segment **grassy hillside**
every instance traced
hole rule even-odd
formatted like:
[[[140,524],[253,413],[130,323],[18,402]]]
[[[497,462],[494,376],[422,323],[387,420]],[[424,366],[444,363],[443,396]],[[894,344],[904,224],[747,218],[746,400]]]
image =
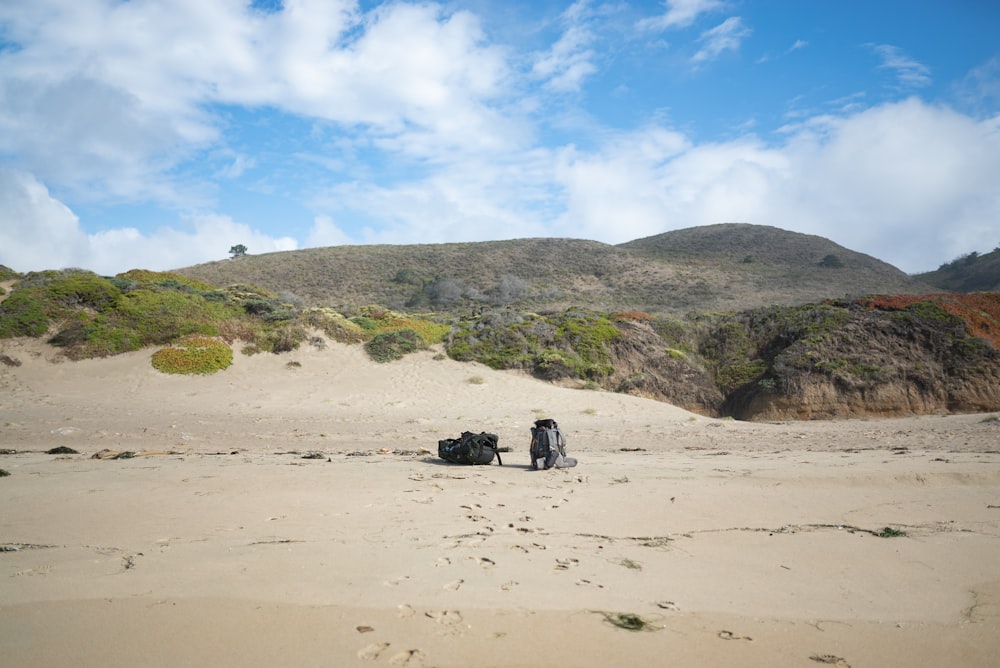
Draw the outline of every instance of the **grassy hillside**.
[[[943,265],[934,271],[916,275],[915,279],[934,286],[938,289],[955,292],[1000,291],[1000,247],[984,255],[971,253]]]
[[[153,367],[169,373],[213,373],[229,366],[234,346],[245,354],[286,352],[304,344],[323,347],[327,339],[362,345],[374,360],[386,362],[438,342],[453,360],[481,362],[497,369],[520,369],[543,379],[655,398],[709,415],[775,419],[1000,410],[1000,293],[928,294],[925,285],[877,259],[845,249],[825,239],[760,226],[720,225],[672,232],[616,246],[574,239],[540,239],[458,244],[332,247],[237,258],[165,273],[134,270],[109,278],[73,268],[20,274],[0,267],[12,288],[0,297],[0,338],[36,336],[62,348],[70,359],[105,356],[152,346],[163,347],[153,355]]]
[[[363,308],[349,317],[327,308],[304,308],[284,301],[269,292],[247,285],[231,285],[221,289],[178,274],[133,270],[108,278],[80,269],[33,271],[18,279],[11,292],[0,301],[0,339],[19,337],[43,338],[63,350],[67,357],[74,360],[115,355],[158,345],[176,348],[154,356],[154,367],[170,372],[209,373],[228,367],[228,361],[220,363],[220,343],[231,344],[238,342],[244,354],[289,352],[308,340],[312,332],[320,331],[333,340],[349,343],[364,343],[373,358],[386,362],[406,352],[439,342],[449,328],[443,324],[412,318],[377,307]],[[227,344],[224,353],[232,354]]]
[[[562,310],[572,305],[605,310],[634,310],[657,314],[731,310],[778,304],[795,304],[829,298],[876,293],[928,293],[928,286],[877,259],[844,248],[822,238],[761,226],[730,224],[680,230],[616,246],[577,239],[532,239],[471,243],[413,245],[341,246],[246,256],[178,269],[177,273],[218,285],[239,283],[256,285],[293,301],[348,309],[376,303],[397,310],[415,312],[432,310],[460,312],[499,305],[532,310]]]
[[[307,343],[322,349],[327,339],[364,345],[371,358],[384,363],[438,342],[453,360],[481,362],[497,369],[519,369],[543,379],[655,398],[709,415],[729,415],[750,420],[1000,410],[1000,294],[875,296],[674,317],[631,310],[610,311],[577,307],[544,313],[487,305],[470,312],[408,315],[372,305],[348,311],[302,305],[252,286],[232,285],[222,288],[177,274],[133,270],[111,278],[69,269],[33,272],[19,278],[0,303],[0,338],[37,337],[63,349],[70,360],[104,356],[158,346],[151,359],[154,368],[167,373],[215,373],[231,365],[234,347],[246,354],[287,352]],[[0,363],[15,366],[20,363],[0,350]]]

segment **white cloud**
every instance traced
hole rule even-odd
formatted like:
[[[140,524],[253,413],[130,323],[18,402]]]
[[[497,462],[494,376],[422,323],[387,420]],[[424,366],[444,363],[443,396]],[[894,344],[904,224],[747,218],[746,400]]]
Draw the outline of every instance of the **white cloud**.
[[[209,2],[194,0],[111,2],[106,0],[42,1],[0,4],[0,23],[11,48],[0,53],[0,151],[17,157],[20,165],[48,182],[114,200],[149,200],[200,208],[206,199],[196,186],[180,187],[171,171],[183,160],[223,140],[222,126],[214,105],[264,106],[354,127],[426,159],[443,152],[495,150],[516,140],[522,131],[516,117],[498,112],[511,83],[503,50],[487,45],[477,19],[467,12],[444,14],[440,5],[391,3],[364,15],[353,0],[288,0],[281,11],[263,14],[236,0]],[[566,82],[583,75],[582,62],[562,74]]]
[[[957,93],[964,104],[976,111],[980,112],[985,109],[995,109],[1000,107],[1000,57],[995,56],[973,69],[957,84]]]
[[[335,186],[318,195],[312,204],[318,212],[305,246],[353,243],[427,243],[544,236],[568,236],[617,243],[674,229],[733,221],[769,225],[822,236],[887,261],[909,272],[923,271],[972,250],[984,251],[1000,240],[1000,199],[994,180],[1000,169],[1000,116],[980,121],[950,109],[912,99],[841,116],[821,117],[788,129],[784,142],[772,146],[753,136],[725,142],[696,144],[679,132],[659,125],[605,135],[597,150],[566,147],[513,152],[499,160],[468,158],[392,186],[362,181]],[[0,261],[20,271],[76,265],[112,274],[134,267],[167,269],[225,257],[229,247],[242,242],[254,254],[299,247],[294,238],[273,238],[222,215],[193,215],[148,234],[127,228],[88,235],[82,232],[75,215],[28,173],[0,170]],[[358,224],[364,229],[355,235],[344,231]]]
[[[610,23],[598,22],[616,10],[581,0],[561,14],[557,41],[537,52],[519,53],[489,43],[475,15],[434,4],[387,3],[368,13],[349,0],[285,0],[282,11],[258,12],[242,0],[76,0],[38,0],[28,3],[0,3],[4,39],[16,46],[0,52],[0,156],[18,169],[0,171],[0,261],[19,270],[77,265],[111,274],[137,266],[162,270],[225,257],[229,247],[242,242],[253,254],[298,247],[297,239],[270,236],[224,215],[210,213],[215,192],[197,182],[203,175],[232,181],[274,158],[228,136],[231,110],[274,109],[255,117],[261,136],[289,118],[323,129],[282,154],[284,174],[260,168],[260,179],[276,192],[285,189],[284,175],[307,163],[353,181],[330,184],[319,168],[292,187],[311,188],[314,220],[304,244],[444,242],[535,236],[575,236],[616,243],[681,227],[730,221],[766,224],[822,235],[915,272],[999,240],[1000,198],[991,177],[1000,172],[1000,118],[980,119],[914,100],[868,108],[859,97],[830,117],[804,116],[775,144],[749,134],[730,141],[696,144],[670,125],[651,122],[637,130],[612,131],[571,108],[556,119],[546,111],[554,93],[577,92],[597,71]],[[88,234],[62,199],[86,207],[96,201],[154,201],[174,219],[155,231],[125,228]],[[671,0],[662,14],[640,22],[639,27],[654,31],[683,29],[727,5],[719,0]],[[751,29],[733,16],[699,36],[698,65],[740,48]],[[915,87],[930,81],[930,71],[892,46],[872,46],[899,81]],[[989,114],[995,114],[996,62],[971,73],[966,88]],[[550,128],[587,137],[597,148],[541,143],[533,134]]]
[[[1000,200],[993,176],[1000,171],[1000,116],[980,122],[947,108],[929,105],[914,98],[902,102],[884,105],[843,118],[826,119],[813,129],[804,128],[789,142],[786,152],[794,162],[797,176],[780,202],[783,211],[805,213],[800,223],[853,249],[861,249],[909,271],[933,269],[942,261],[976,249],[1000,236]]]
[[[70,186],[79,197],[91,198],[94,190],[111,199],[154,199],[173,203],[182,197],[178,188],[165,174],[180,158],[212,138],[213,132],[206,126],[201,134],[187,134],[171,119],[154,111],[140,108],[136,99],[124,91],[94,80],[74,75],[46,84],[9,75],[0,78],[0,153],[17,156],[19,164],[49,182]]]
[[[692,24],[700,15],[714,11],[727,6],[723,0],[665,0],[666,11],[660,15],[643,19],[637,22],[637,28],[641,30],[658,31],[686,27]]]
[[[571,26],[549,51],[541,55],[535,63],[532,74],[546,81],[546,85],[556,91],[578,91],[584,78],[596,72],[596,68],[591,61],[595,53],[587,48],[593,37],[582,26]]]
[[[224,179],[236,179],[242,176],[248,170],[256,166],[256,161],[253,157],[243,154],[237,154],[231,157],[231,161],[223,167],[217,172],[217,176]]]
[[[562,13],[561,20],[565,26],[565,30],[559,39],[548,50],[537,55],[532,70],[534,76],[545,81],[547,87],[558,92],[578,91],[584,79],[598,70],[592,62],[596,55],[591,46],[596,38],[588,23],[592,16],[588,0],[579,0]]]
[[[242,242],[252,254],[297,249],[297,241],[288,237],[274,238],[256,231],[225,216],[211,215],[194,215],[177,222],[175,227],[163,227],[146,235],[133,228],[120,228],[88,234],[81,229],[77,216],[55,197],[33,175],[9,169],[0,169],[0,263],[21,272],[77,266],[110,276],[134,268],[166,270],[226,257],[229,247]]]
[[[692,58],[692,62],[697,64],[717,59],[724,51],[737,51],[744,40],[751,34],[752,30],[745,25],[740,17],[730,17],[720,24],[702,33],[698,40],[702,45]]]
[[[332,187],[317,195],[311,205],[338,220],[351,220],[351,227],[362,227],[361,232],[353,237],[354,243],[393,243],[400,244],[457,242],[537,236],[555,215],[562,202],[552,182],[551,155],[540,150],[516,154],[492,161],[472,158],[441,167],[431,174],[392,185],[381,185],[369,182],[349,182]]]
[[[1000,240],[1000,201],[994,175],[1000,172],[1000,116],[980,122],[949,109],[912,99],[843,117],[830,117],[797,127],[784,144],[770,147],[751,137],[725,143],[685,145],[678,139],[664,143],[659,156],[655,149],[640,158],[629,146],[648,137],[650,130],[613,138],[595,155],[571,155],[561,171],[569,193],[567,215],[593,238],[616,242],[672,229],[726,222],[748,222],[824,236],[854,250],[860,250],[912,272],[934,269],[940,262]]]
[[[610,137],[600,151],[590,155],[571,152],[564,154],[558,177],[565,183],[568,195],[567,212],[561,226],[565,228],[580,227],[586,236],[615,244],[669,230],[721,222],[744,221],[760,212],[769,193],[768,182],[777,179],[788,169],[787,160],[779,151],[769,150],[754,139],[718,144],[693,145],[681,134],[652,126],[637,132]]]
[[[305,246],[308,247],[321,247],[350,244],[352,239],[336,225],[331,217],[327,215],[315,216],[313,225],[309,232]]]
[[[82,266],[86,256],[87,237],[80,229],[77,217],[61,202],[51,196],[47,188],[30,174],[0,167],[0,263],[18,271],[23,271]]]
[[[872,45],[872,49],[879,55],[882,61],[880,67],[892,71],[895,75],[899,85],[904,88],[916,88],[930,85],[932,81],[929,68],[908,56],[897,46],[884,45]]]

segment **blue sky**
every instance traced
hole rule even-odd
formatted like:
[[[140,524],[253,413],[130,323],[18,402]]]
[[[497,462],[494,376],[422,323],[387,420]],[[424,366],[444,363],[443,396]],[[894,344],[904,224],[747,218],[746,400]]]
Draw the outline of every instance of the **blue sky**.
[[[0,0],[0,263],[21,271],[78,266],[109,275],[133,268],[170,269],[227,257],[230,246],[244,243],[252,254],[340,244],[460,242],[530,237],[573,237],[615,243],[699,225],[741,221],[819,235],[912,272],[930,270],[965,253],[993,251],[1000,240],[1000,4],[989,0],[764,0],[352,2],[345,0],[35,0],[29,4]]]

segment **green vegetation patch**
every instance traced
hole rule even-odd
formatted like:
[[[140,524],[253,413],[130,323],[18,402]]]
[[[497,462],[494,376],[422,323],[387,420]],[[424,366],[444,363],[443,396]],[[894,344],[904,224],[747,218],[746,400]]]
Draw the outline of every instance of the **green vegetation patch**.
[[[203,281],[175,273],[167,272],[159,272],[137,269],[115,275],[115,279],[119,281],[126,281],[136,286],[143,285],[153,285],[181,291],[202,292],[213,292],[215,287]]]
[[[219,333],[219,322],[239,316],[239,311],[227,304],[205,300],[201,295],[152,287],[145,287],[128,292],[123,295],[116,309],[97,314],[87,322],[80,322],[60,330],[49,342],[67,349],[67,356],[73,359],[107,356],[139,349],[153,345],[162,345],[192,334],[214,336]]]
[[[79,268],[31,273],[21,279],[9,297],[0,305],[0,338],[20,336],[40,337],[50,335],[49,343],[63,348],[70,360],[100,357],[177,342],[192,335],[221,338],[227,343],[243,341],[245,355],[261,352],[281,353],[296,349],[309,336],[308,328],[319,328],[334,340],[349,343],[369,342],[384,333],[408,331],[416,335],[420,344],[410,342],[406,334],[381,339],[373,345],[380,356],[440,342],[451,327],[439,322],[401,314],[376,306],[362,308],[354,321],[331,309],[315,308],[303,311],[297,298],[289,293],[277,295],[250,285],[236,284],[220,289],[205,282],[174,273],[134,270],[106,278]]]
[[[859,363],[849,367],[848,361],[828,356],[839,347],[830,343],[836,341],[843,326],[853,318],[850,310],[844,306],[824,303],[798,306],[778,306],[719,317],[715,323],[710,323],[698,349],[721,392],[728,394],[751,383],[772,392],[779,386],[778,379],[794,371],[819,371],[826,372],[856,370],[870,378],[876,369]]]
[[[10,295],[0,306],[0,338],[23,336],[38,338],[45,335],[53,328],[84,321],[96,314],[115,309],[122,296],[122,292],[108,280],[90,272],[78,269],[66,269],[30,273],[17,283]]]
[[[609,376],[613,371],[610,352],[611,343],[622,334],[609,314],[580,309],[571,309],[562,313],[545,316],[530,313],[522,314],[503,309],[497,309],[456,325],[450,333],[446,347],[449,356],[460,361],[478,361],[496,369],[523,369],[545,379],[572,378],[594,380]]]
[[[21,274],[10,268],[5,265],[0,264],[0,281],[8,281],[17,279],[21,277]]]
[[[651,623],[640,616],[633,613],[598,611],[604,618],[606,622],[618,628],[634,632],[648,630],[654,630],[655,628]]]
[[[367,337],[364,329],[358,324],[332,308],[318,307],[304,309],[301,320],[304,325],[321,330],[331,339],[338,342],[348,344],[362,343]]]
[[[377,306],[362,307],[360,314],[350,320],[371,338],[381,333],[406,330],[416,333],[426,345],[430,345],[441,342],[450,329],[451,326],[426,319],[403,314]]]
[[[365,344],[365,350],[374,361],[383,363],[401,359],[404,355],[427,347],[425,342],[415,331],[407,329],[393,331],[381,332]]]
[[[11,294],[0,306],[0,338],[9,338],[22,336],[38,338],[44,335],[49,329],[49,320],[52,309],[45,303],[44,294],[40,289],[19,289],[15,287]]]
[[[614,370],[611,363],[610,350],[611,342],[620,337],[621,332],[607,314],[586,310],[571,310],[564,313],[557,321],[554,344],[561,349],[573,351],[569,358],[574,376],[589,379],[604,377],[610,375]]]
[[[173,345],[159,350],[152,355],[152,366],[163,373],[178,374],[210,374],[226,369],[233,363],[233,353],[229,345],[219,339],[197,335],[193,335],[182,339]]]

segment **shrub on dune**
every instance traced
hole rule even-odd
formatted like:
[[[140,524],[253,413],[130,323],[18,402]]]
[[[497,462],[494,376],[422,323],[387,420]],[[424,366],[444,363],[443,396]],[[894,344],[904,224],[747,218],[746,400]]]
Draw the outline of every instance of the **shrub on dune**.
[[[172,345],[161,349],[154,353],[151,360],[153,367],[164,373],[179,374],[196,374],[207,375],[226,369],[232,364],[233,358],[232,349],[221,340],[207,336],[193,335],[184,338]]]

